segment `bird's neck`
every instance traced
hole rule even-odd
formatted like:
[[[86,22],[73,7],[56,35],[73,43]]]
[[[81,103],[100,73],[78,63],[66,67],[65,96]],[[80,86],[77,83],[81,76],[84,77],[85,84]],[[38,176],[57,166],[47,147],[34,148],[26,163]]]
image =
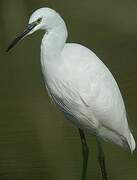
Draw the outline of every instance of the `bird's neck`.
[[[63,48],[64,48],[67,37],[67,30],[66,26],[64,22],[60,23],[60,25],[50,30],[46,33],[45,34],[42,40],[41,51],[43,58],[45,58],[46,62],[48,60],[54,60],[59,56],[60,56],[61,53]]]

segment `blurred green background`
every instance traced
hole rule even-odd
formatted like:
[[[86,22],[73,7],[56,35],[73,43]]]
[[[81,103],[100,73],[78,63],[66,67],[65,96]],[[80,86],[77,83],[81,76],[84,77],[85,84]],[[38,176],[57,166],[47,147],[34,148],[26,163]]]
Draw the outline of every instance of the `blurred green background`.
[[[129,118],[129,124],[136,140],[137,138],[137,0],[72,0],[38,0],[0,0],[0,37],[1,41],[0,46],[0,80],[1,84],[0,91],[0,180],[39,180],[53,180],[57,179],[64,180],[80,180],[82,160],[80,139],[76,128],[66,121],[63,116],[51,102],[44,87],[40,65],[40,45],[43,32],[38,32],[26,39],[8,54],[4,52],[9,43],[17,34],[23,30],[27,23],[30,15],[35,9],[46,6],[53,8],[61,14],[64,18],[68,27],[69,35],[68,41],[74,42],[78,42],[92,49],[103,61],[109,68],[115,77],[119,85],[124,98]],[[106,158],[107,168],[109,180],[137,180],[137,152],[132,156],[126,151],[112,144],[103,142]],[[90,155],[88,167],[87,180],[91,180],[102,179],[96,157],[96,147],[95,138],[87,135],[87,138],[90,150]]]

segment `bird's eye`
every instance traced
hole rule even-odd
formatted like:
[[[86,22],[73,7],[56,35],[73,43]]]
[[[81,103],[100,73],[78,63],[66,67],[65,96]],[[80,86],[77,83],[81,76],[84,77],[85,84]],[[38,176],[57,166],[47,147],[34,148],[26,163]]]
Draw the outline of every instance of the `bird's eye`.
[[[38,18],[37,21],[37,23],[40,23],[42,19],[43,18]]]

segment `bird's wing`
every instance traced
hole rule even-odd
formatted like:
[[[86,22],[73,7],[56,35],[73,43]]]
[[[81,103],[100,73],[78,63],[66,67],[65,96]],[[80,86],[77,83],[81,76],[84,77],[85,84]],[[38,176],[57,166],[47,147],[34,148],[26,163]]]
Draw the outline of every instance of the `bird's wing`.
[[[65,114],[76,126],[92,132],[96,131],[99,135],[105,139],[113,141],[113,142],[122,146],[127,146],[128,143],[132,150],[135,148],[134,140],[129,130],[127,121],[125,108],[123,100],[118,86],[115,80],[112,75],[108,69],[104,64],[93,52],[86,48],[80,45],[76,44],[67,44],[64,49],[62,55],[62,60],[56,61],[59,64],[54,64],[54,69],[52,66],[52,72],[50,69],[48,76],[49,80],[48,81],[47,87],[54,101],[58,104],[60,108]]]
[[[96,130],[100,130],[101,134],[108,136],[112,136],[112,133],[115,132],[115,135],[119,138],[120,136],[129,139],[130,137],[130,130],[129,130],[126,116],[126,112],[123,100],[118,86],[114,78],[111,73],[101,60],[91,51],[84,47],[80,45],[75,44],[71,44],[66,47],[64,54],[67,59],[65,60],[66,74],[65,78],[63,82],[65,87],[63,91],[66,91],[66,99],[70,102],[65,106],[69,109],[70,113],[76,115],[80,119],[84,118],[85,123],[87,119],[89,125],[91,121],[91,125],[98,129]],[[107,129],[109,132],[105,133]],[[114,139],[117,140],[117,137]],[[68,110],[65,111],[68,112]],[[108,138],[111,139],[111,137]]]

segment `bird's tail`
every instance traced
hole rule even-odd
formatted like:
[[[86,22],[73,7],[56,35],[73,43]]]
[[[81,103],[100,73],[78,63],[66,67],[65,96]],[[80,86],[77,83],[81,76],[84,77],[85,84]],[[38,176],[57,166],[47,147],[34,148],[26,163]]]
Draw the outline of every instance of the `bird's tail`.
[[[135,150],[136,146],[136,144],[133,136],[131,132],[130,133],[129,138],[127,140],[129,147],[131,151],[132,154],[134,150]]]
[[[129,129],[126,131],[126,135],[124,136],[119,135],[119,134],[114,131],[111,130],[107,128],[102,126],[99,130],[98,133],[98,135],[102,137],[104,140],[108,140],[122,147],[129,149],[131,152],[132,154],[135,149],[136,145],[136,144],[132,134],[131,133]]]

